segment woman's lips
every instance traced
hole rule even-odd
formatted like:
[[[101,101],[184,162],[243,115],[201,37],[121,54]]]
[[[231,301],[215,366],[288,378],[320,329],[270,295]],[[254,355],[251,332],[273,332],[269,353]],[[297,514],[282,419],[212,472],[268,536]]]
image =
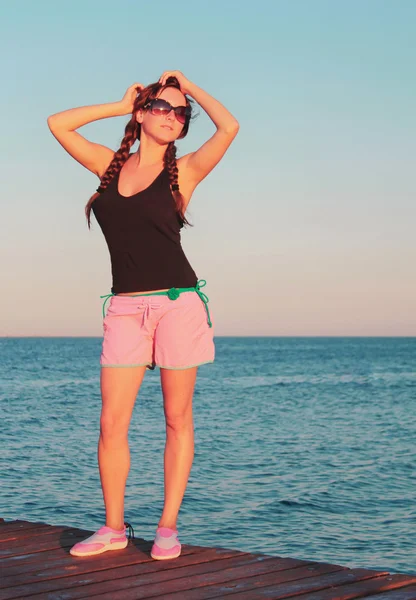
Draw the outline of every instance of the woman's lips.
[[[173,130],[173,128],[171,126],[167,125],[163,125],[160,127],[171,129],[169,130]]]

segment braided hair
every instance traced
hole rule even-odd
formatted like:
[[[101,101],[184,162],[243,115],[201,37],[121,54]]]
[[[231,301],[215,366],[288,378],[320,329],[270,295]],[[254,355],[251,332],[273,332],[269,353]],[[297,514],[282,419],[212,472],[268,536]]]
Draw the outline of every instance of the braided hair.
[[[113,178],[118,174],[130,155],[130,149],[138,138],[140,140],[141,125],[136,119],[136,113],[141,108],[149,101],[157,97],[158,92],[164,87],[174,87],[180,89],[179,81],[174,77],[169,77],[166,82],[165,86],[158,83],[154,83],[141,90],[134,103],[133,107],[132,116],[125,128],[124,136],[119,148],[115,153],[107,169],[101,178],[99,186],[96,191],[91,197],[85,207],[85,212],[89,229],[91,226],[91,212],[92,204],[97,197],[105,190]],[[185,200],[179,189],[178,178],[178,171],[176,157],[177,149],[174,142],[170,142],[167,146],[164,157],[164,167],[168,172],[173,197],[175,201],[178,219],[181,226],[186,225],[193,225],[185,218]],[[186,120],[181,133],[178,139],[185,137],[189,129],[190,115]],[[185,96],[187,106],[191,109],[191,104],[190,99]]]

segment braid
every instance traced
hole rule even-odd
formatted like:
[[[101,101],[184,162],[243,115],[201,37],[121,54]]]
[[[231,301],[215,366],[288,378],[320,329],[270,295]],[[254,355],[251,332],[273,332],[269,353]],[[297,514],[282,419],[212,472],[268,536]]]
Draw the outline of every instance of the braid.
[[[164,165],[168,172],[172,193],[173,198],[174,198],[179,219],[182,225],[192,225],[186,218],[184,214],[184,205],[185,201],[179,190],[178,179],[178,170],[176,156],[177,149],[174,142],[170,142],[167,147],[164,157]]]
[[[91,224],[90,220],[91,206],[94,201],[107,187],[115,175],[119,172],[129,156],[130,149],[137,139],[140,127],[133,115],[131,119],[127,124],[125,128],[125,134],[119,149],[114,154],[113,158],[104,174],[101,178],[100,185],[95,193],[90,198],[85,208],[85,211],[89,229]]]

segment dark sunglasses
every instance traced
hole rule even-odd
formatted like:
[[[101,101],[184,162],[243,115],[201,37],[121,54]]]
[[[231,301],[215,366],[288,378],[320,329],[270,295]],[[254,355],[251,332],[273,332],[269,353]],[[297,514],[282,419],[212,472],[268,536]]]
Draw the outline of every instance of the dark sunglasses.
[[[165,100],[157,98],[152,100],[142,107],[145,109],[150,108],[151,113],[156,116],[166,116],[173,110],[178,121],[183,124],[187,121],[185,120],[190,117],[191,113],[190,107],[186,106],[181,106],[173,107],[170,103]]]

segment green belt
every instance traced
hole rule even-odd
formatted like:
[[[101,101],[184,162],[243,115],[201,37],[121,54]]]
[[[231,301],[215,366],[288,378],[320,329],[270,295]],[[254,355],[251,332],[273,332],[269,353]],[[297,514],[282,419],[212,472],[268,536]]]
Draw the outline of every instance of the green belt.
[[[182,292],[195,291],[201,299],[205,306],[207,314],[209,327],[212,327],[212,323],[210,317],[208,306],[209,298],[199,289],[206,285],[206,280],[200,279],[202,280],[198,280],[195,287],[181,288],[171,288],[166,291],[162,291],[138,294],[127,295],[130,297],[144,296],[157,295],[166,295],[172,300],[176,300]],[[105,306],[108,300],[113,296],[118,295],[113,293],[108,294],[100,296],[100,298],[105,298],[102,309],[103,311],[103,318],[105,318]]]

